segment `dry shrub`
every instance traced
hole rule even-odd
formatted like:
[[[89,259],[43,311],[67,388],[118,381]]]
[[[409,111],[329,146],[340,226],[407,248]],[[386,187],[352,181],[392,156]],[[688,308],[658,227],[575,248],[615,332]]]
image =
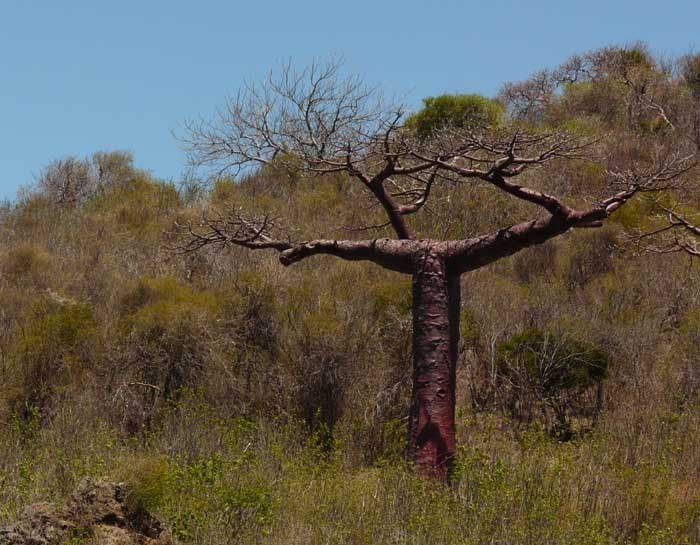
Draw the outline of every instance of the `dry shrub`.
[[[207,359],[209,338],[217,328],[215,324],[224,305],[213,293],[197,291],[171,277],[152,278],[146,277],[138,280],[123,293],[119,307],[120,313],[123,317],[119,328],[121,333],[121,352],[122,384],[119,394],[123,398],[127,391],[131,401],[122,404],[138,409],[135,414],[125,414],[121,417],[128,422],[127,428],[133,429],[146,412],[147,421],[151,416],[144,407],[155,407],[157,398],[169,399],[185,386],[196,386],[201,378]]]
[[[580,288],[595,278],[612,270],[613,266],[612,261],[617,244],[614,232],[610,229],[603,229],[577,236],[578,244],[569,246],[565,259],[565,266],[568,285],[570,289]]]
[[[50,270],[51,258],[49,254],[43,249],[31,244],[24,243],[11,248],[2,256],[2,260],[0,264],[0,273],[6,278],[13,283],[34,285],[38,287],[44,287],[47,281],[47,277]]]
[[[16,335],[16,339],[11,349],[14,366],[14,399],[12,403],[19,414],[27,414],[34,410],[49,413],[54,409],[55,397],[69,392],[75,388],[79,388],[96,357],[99,338],[99,333],[92,307],[88,304],[53,295],[38,298],[27,310]]]
[[[621,254],[619,230],[650,226],[648,202],[626,204],[612,227],[568,235],[463,277],[461,357],[458,372],[458,431],[461,448],[453,487],[448,492],[415,479],[400,462],[411,378],[411,279],[366,265],[318,257],[285,269],[268,253],[212,248],[200,257],[168,253],[173,238],[163,235],[178,217],[184,222],[233,207],[258,207],[289,220],[295,238],[348,236],[344,226],[376,223],[380,210],[365,207],[364,195],[340,175],[325,183],[271,167],[236,181],[219,181],[208,198],[196,198],[133,168],[126,156],[91,157],[89,177],[103,180],[71,205],[60,205],[53,190],[31,191],[1,213],[0,351],[1,404],[9,407],[0,418],[0,519],[7,522],[25,504],[69,491],[81,476],[107,473],[126,476],[131,467],[147,501],[157,506],[184,543],[509,543],[635,544],[699,542],[697,472],[699,466],[696,333],[700,291],[686,259]],[[538,350],[535,362],[558,361],[563,346],[571,356],[571,341],[605,351],[614,363],[605,379],[606,399],[595,430],[561,444],[539,429],[557,425],[552,403],[563,404],[572,427],[589,426],[597,391],[595,380],[572,383],[556,374],[554,380],[515,349],[499,355],[499,346],[532,328],[545,332],[568,332],[557,350]],[[517,218],[533,218],[533,207],[481,184],[436,184],[433,196],[445,205],[446,215],[416,214],[419,236],[455,237],[490,232]],[[629,131],[654,132],[653,119],[607,110],[620,89],[610,82],[570,88],[561,101],[573,111],[543,111],[540,119],[582,135],[592,130],[621,131],[609,154],[622,170],[646,153]],[[603,175],[600,165],[577,163],[571,170],[556,161],[526,181],[541,190],[566,188],[567,203],[596,202]],[[522,421],[533,419],[532,428],[502,414],[510,395],[520,406]],[[643,61],[632,76],[645,78]]]
[[[555,272],[556,260],[558,250],[556,244],[550,243],[529,248],[524,251],[517,254],[513,259],[513,267],[517,278],[522,282],[530,282],[538,277],[551,275]]]

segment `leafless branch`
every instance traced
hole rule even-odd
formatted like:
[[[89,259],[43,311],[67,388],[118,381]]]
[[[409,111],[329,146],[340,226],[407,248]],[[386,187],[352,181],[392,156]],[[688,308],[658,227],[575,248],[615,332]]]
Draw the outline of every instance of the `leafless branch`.
[[[188,144],[194,164],[217,166],[220,172],[236,172],[242,168],[274,162],[317,176],[343,172],[356,179],[381,207],[398,240],[419,240],[409,221],[409,216],[425,209],[437,185],[475,180],[486,182],[496,189],[548,211],[557,230],[578,227],[595,227],[638,193],[652,192],[676,187],[685,172],[694,167],[696,148],[685,153],[668,151],[676,142],[668,141],[646,150],[645,166],[607,171],[608,184],[615,192],[588,209],[578,211],[557,196],[513,180],[530,169],[556,169],[557,161],[585,160],[596,156],[603,141],[564,131],[526,130],[521,125],[497,127],[445,127],[427,139],[420,139],[403,125],[404,108],[390,103],[356,77],[342,77],[340,61],[315,63],[303,71],[295,71],[288,63],[279,73],[271,73],[263,86],[249,85],[234,99],[229,100],[214,122],[189,124]],[[192,251],[209,244],[232,244],[254,249],[274,249],[284,254],[297,248],[270,217],[247,218],[235,215],[203,222],[199,229],[192,229],[185,251]],[[635,87],[637,74],[626,66],[617,50],[606,51],[573,59],[558,71],[539,73],[526,87],[509,87],[512,96],[527,96],[544,104],[561,84],[612,76]],[[653,108],[672,127],[676,127],[664,105],[652,95],[635,88],[649,108]],[[381,223],[356,230],[370,230],[388,225]],[[688,148],[684,142],[677,150]]]
[[[656,216],[659,221],[665,223],[662,227],[630,234],[626,237],[635,246],[637,253],[656,253],[661,254],[683,252],[695,257],[700,256],[700,227],[675,208],[666,205],[657,198],[652,202],[654,206],[660,213]]]

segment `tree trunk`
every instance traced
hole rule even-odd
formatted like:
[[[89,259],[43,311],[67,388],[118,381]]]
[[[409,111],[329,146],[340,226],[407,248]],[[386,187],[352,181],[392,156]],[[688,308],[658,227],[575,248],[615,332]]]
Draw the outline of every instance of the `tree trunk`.
[[[409,458],[416,463],[421,474],[444,480],[448,480],[456,449],[455,434],[455,381],[459,334],[460,294],[460,274],[449,271],[443,256],[433,247],[428,247],[418,258],[413,276],[413,383],[412,402],[409,417]]]

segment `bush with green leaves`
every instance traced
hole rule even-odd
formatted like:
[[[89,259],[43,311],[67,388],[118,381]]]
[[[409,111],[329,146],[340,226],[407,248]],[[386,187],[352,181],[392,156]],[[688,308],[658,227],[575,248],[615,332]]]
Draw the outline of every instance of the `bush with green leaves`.
[[[145,277],[138,280],[124,295],[121,302],[121,309],[123,314],[122,331],[136,359],[140,374],[137,378],[160,389],[167,399],[183,386],[195,384],[205,362],[206,347],[205,343],[217,318],[221,315],[223,301],[210,292],[196,290],[172,277],[151,278]]]
[[[552,433],[563,438],[571,437],[572,429],[571,417],[593,417],[601,410],[602,396],[602,383],[608,372],[610,356],[601,349],[563,335],[537,329],[529,329],[513,336],[498,346],[498,368],[503,400],[510,414],[518,420],[530,422],[539,418]]]
[[[96,355],[96,347],[99,337],[97,325],[91,305],[52,293],[48,296],[41,296],[25,311],[25,315],[19,325],[12,353],[15,369],[15,374],[11,383],[14,387],[14,397],[10,399],[16,410],[23,414],[30,414],[34,411],[44,412],[49,409],[54,396],[61,395],[80,385],[83,375],[88,372]]]
[[[406,124],[409,128],[413,129],[418,137],[422,139],[429,138],[441,129],[458,128],[472,128],[477,129],[486,126],[495,126],[501,123],[505,110],[498,101],[476,94],[444,94],[439,96],[426,98],[422,109],[408,118]]]

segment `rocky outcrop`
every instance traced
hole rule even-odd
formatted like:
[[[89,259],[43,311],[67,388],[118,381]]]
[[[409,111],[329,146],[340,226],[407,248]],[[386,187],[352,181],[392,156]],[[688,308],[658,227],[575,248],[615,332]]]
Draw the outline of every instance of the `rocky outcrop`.
[[[175,545],[172,536],[162,523],[145,510],[131,506],[127,500],[127,491],[124,485],[106,481],[84,479],[64,507],[44,502],[31,505],[24,510],[16,523],[9,527],[0,529],[0,545],[58,545],[72,538],[82,538],[81,542],[92,545]]]

